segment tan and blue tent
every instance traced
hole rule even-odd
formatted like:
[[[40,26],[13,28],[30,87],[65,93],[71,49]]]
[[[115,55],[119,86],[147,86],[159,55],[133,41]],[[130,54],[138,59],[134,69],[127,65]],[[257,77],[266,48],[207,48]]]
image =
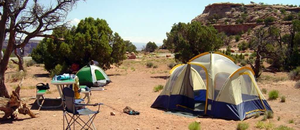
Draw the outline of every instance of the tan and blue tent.
[[[110,83],[111,81],[110,79],[104,71],[104,70],[99,67],[95,65],[89,65],[82,67],[77,73],[76,75],[78,76],[80,85],[85,85],[89,87],[102,87]]]
[[[257,85],[252,69],[248,67],[241,67],[235,64],[231,58],[220,53],[210,53],[206,52],[198,55],[193,58],[186,64],[177,65],[170,71],[171,75],[164,88],[151,107],[174,111],[180,110],[194,112],[192,113],[202,114],[218,118],[221,118],[237,120],[243,120],[247,117],[259,112],[263,112],[268,110],[272,111],[269,105]]]

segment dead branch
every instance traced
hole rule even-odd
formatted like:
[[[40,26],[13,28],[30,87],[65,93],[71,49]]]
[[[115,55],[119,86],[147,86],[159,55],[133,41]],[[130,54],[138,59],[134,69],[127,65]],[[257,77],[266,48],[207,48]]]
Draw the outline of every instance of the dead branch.
[[[6,114],[1,118],[5,120],[10,119],[17,119],[17,114],[20,113],[26,115],[27,113],[30,117],[34,118],[36,117],[30,110],[27,106],[26,103],[22,103],[22,100],[20,98],[20,91],[23,81],[24,77],[21,82],[20,82],[18,86],[12,93],[10,97],[11,98],[6,98],[0,97],[0,110],[4,112]]]

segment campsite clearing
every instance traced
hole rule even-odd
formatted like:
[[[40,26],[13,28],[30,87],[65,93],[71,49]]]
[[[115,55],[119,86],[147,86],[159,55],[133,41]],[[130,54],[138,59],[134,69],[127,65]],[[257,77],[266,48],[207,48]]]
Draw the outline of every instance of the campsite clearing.
[[[165,85],[170,74],[168,64],[174,61],[169,58],[152,55],[148,55],[134,60],[125,60],[122,66],[112,68],[106,71],[112,83],[105,87],[106,91],[93,91],[91,97],[91,103],[101,102],[105,104],[101,108],[101,112],[97,116],[94,122],[97,129],[130,130],[151,130],[155,129],[168,130],[181,130],[188,129],[188,125],[195,121],[201,122],[201,128],[205,130],[217,130],[221,129],[230,130],[236,129],[237,125],[241,121],[218,119],[206,117],[200,118],[192,118],[169,114],[161,110],[154,109],[150,107],[161,91],[154,93],[153,88],[158,85]],[[260,89],[266,89],[268,93],[272,90],[278,90],[280,96],[286,96],[286,102],[281,103],[280,99],[268,101],[274,113],[274,118],[263,122],[266,123],[271,122],[276,127],[283,125],[296,129],[300,129],[300,111],[298,110],[300,106],[300,89],[297,89],[293,86],[297,83],[295,81],[285,80],[274,82],[278,77],[287,77],[287,73],[265,73],[262,74],[266,79],[257,83]],[[38,113],[36,118],[31,118],[26,115],[19,115],[19,120],[4,122],[0,122],[1,129],[9,130],[30,129],[35,130],[39,129],[52,130],[61,129],[63,124],[62,119],[62,110],[38,110],[33,106],[33,112]],[[35,103],[35,85],[40,82],[50,83],[51,78],[47,77],[48,73],[44,70],[42,65],[35,65],[27,68],[27,74],[21,90],[21,98],[29,105]],[[17,86],[18,82],[12,82],[13,75],[16,73],[17,67],[10,67],[6,73],[6,84],[10,92]],[[263,115],[259,117],[247,119],[243,122],[249,123],[249,129],[257,129],[256,124],[263,119]],[[57,98],[59,95],[54,85],[50,85],[50,91],[45,93],[45,97]],[[141,113],[138,115],[129,115],[121,111],[128,106]],[[156,67],[149,68],[146,66],[147,62],[152,62]],[[265,98],[268,99],[268,95],[264,94]],[[293,119],[293,123],[288,122]],[[113,111],[114,115],[110,115]]]

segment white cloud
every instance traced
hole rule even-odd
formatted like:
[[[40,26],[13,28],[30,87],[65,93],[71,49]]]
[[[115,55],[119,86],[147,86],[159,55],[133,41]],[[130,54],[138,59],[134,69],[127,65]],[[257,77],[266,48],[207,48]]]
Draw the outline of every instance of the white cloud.
[[[71,26],[77,26],[80,21],[79,19],[75,18],[73,19],[72,20],[68,22]]]

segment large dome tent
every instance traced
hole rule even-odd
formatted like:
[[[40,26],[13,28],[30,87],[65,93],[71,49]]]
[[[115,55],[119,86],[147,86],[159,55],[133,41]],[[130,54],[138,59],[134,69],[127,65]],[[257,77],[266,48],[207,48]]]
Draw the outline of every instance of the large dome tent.
[[[257,85],[252,69],[248,67],[241,67],[235,64],[231,58],[221,53],[210,53],[206,52],[198,55],[193,58],[186,64],[177,65],[170,71],[171,75],[164,88],[161,93],[154,102],[151,107],[174,111],[187,111],[199,114],[203,114],[217,118],[221,118],[237,120],[242,120],[256,113],[267,111],[272,111],[269,105]]]

